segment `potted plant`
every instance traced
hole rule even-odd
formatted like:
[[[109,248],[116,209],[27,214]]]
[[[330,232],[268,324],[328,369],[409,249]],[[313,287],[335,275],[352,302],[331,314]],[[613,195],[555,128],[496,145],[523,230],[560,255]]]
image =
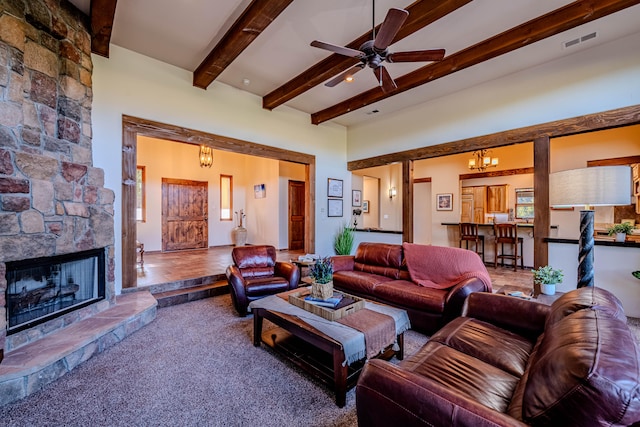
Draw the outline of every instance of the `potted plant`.
[[[616,235],[615,242],[624,242],[627,234],[630,234],[634,227],[628,222],[624,222],[619,224],[615,224],[607,230],[609,236]]]
[[[548,265],[542,266],[535,270],[531,270],[533,274],[534,278],[534,283],[540,285],[540,289],[543,294],[548,295],[554,295],[556,291],[556,285],[562,282],[563,278],[563,272],[559,269],[555,269]]]
[[[314,298],[326,299],[333,297],[333,284],[332,280],[333,276],[333,263],[330,257],[324,257],[318,259],[309,269],[309,275],[313,280],[311,294]]]
[[[335,238],[334,245],[334,249],[337,255],[350,255],[353,246],[354,238],[354,228],[351,228],[346,225],[344,225],[339,231]]]

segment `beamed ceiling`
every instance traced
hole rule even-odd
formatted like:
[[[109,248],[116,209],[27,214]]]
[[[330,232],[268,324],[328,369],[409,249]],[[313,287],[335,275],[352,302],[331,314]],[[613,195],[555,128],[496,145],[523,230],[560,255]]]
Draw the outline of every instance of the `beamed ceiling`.
[[[640,0],[517,0],[419,0],[412,3],[400,0],[375,0],[375,9],[372,0],[188,0],[142,0],[117,2],[113,0],[70,0],[90,17],[93,34],[92,51],[108,58],[110,45],[117,45],[189,71],[193,76],[193,85],[204,90],[215,91],[217,81],[260,96],[264,108],[271,110],[287,106],[309,114],[311,122],[315,124],[331,121],[347,126],[354,126],[457,91],[624,37],[640,31]],[[446,49],[445,58],[439,62],[401,63],[384,63],[396,83],[397,89],[384,93],[372,71],[368,68],[356,74],[353,82],[327,87],[326,82],[359,63],[358,59],[336,54],[310,46],[313,39],[356,49],[364,42],[372,39],[372,26],[381,24],[390,8],[405,9],[410,13],[388,50],[394,52],[434,49]],[[565,44],[578,40],[569,47]]]

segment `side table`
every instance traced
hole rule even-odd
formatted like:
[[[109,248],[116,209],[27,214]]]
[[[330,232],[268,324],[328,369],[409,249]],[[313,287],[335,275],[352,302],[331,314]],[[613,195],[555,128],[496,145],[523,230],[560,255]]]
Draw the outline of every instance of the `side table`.
[[[553,295],[547,295],[540,293],[536,294],[533,288],[529,288],[507,285],[506,285],[498,289],[496,293],[501,294],[507,295],[511,292],[521,292],[525,295],[522,298],[531,300],[548,305],[550,305],[561,296],[565,293],[561,292],[557,292]]]

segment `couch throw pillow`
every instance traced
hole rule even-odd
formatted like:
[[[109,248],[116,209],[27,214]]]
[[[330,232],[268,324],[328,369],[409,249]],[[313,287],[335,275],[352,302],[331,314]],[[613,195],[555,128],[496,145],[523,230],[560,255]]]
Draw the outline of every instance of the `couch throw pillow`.
[[[488,291],[492,290],[490,277],[480,257],[475,252],[464,249],[448,247],[414,244],[404,242],[403,247],[407,267],[413,282],[421,286],[438,289],[447,289],[468,278],[478,278],[484,283]]]

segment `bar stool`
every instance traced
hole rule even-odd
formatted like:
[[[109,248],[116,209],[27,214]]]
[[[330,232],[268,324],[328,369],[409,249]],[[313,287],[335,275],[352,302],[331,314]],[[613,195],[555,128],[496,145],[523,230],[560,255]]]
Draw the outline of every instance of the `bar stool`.
[[[478,235],[478,224],[474,223],[460,223],[459,226],[460,234],[459,247],[462,248],[462,242],[465,241],[466,243],[466,249],[469,249],[469,243],[473,242],[475,245],[474,249],[477,254],[481,255],[483,263],[485,259],[484,254],[484,235]],[[481,251],[479,251],[480,247],[479,243],[481,243]]]
[[[517,269],[517,261],[520,259],[521,268],[524,269],[523,255],[523,238],[517,236],[517,225],[508,223],[499,223],[494,225],[495,245],[494,255],[495,253],[494,264],[494,268],[497,268],[497,262],[500,257],[501,261],[501,265],[504,266],[504,259],[512,259],[515,272]],[[504,243],[512,246],[511,254],[505,254],[504,249]],[[501,247],[501,254],[498,253],[498,243]],[[520,247],[520,252],[518,252],[518,243]]]

